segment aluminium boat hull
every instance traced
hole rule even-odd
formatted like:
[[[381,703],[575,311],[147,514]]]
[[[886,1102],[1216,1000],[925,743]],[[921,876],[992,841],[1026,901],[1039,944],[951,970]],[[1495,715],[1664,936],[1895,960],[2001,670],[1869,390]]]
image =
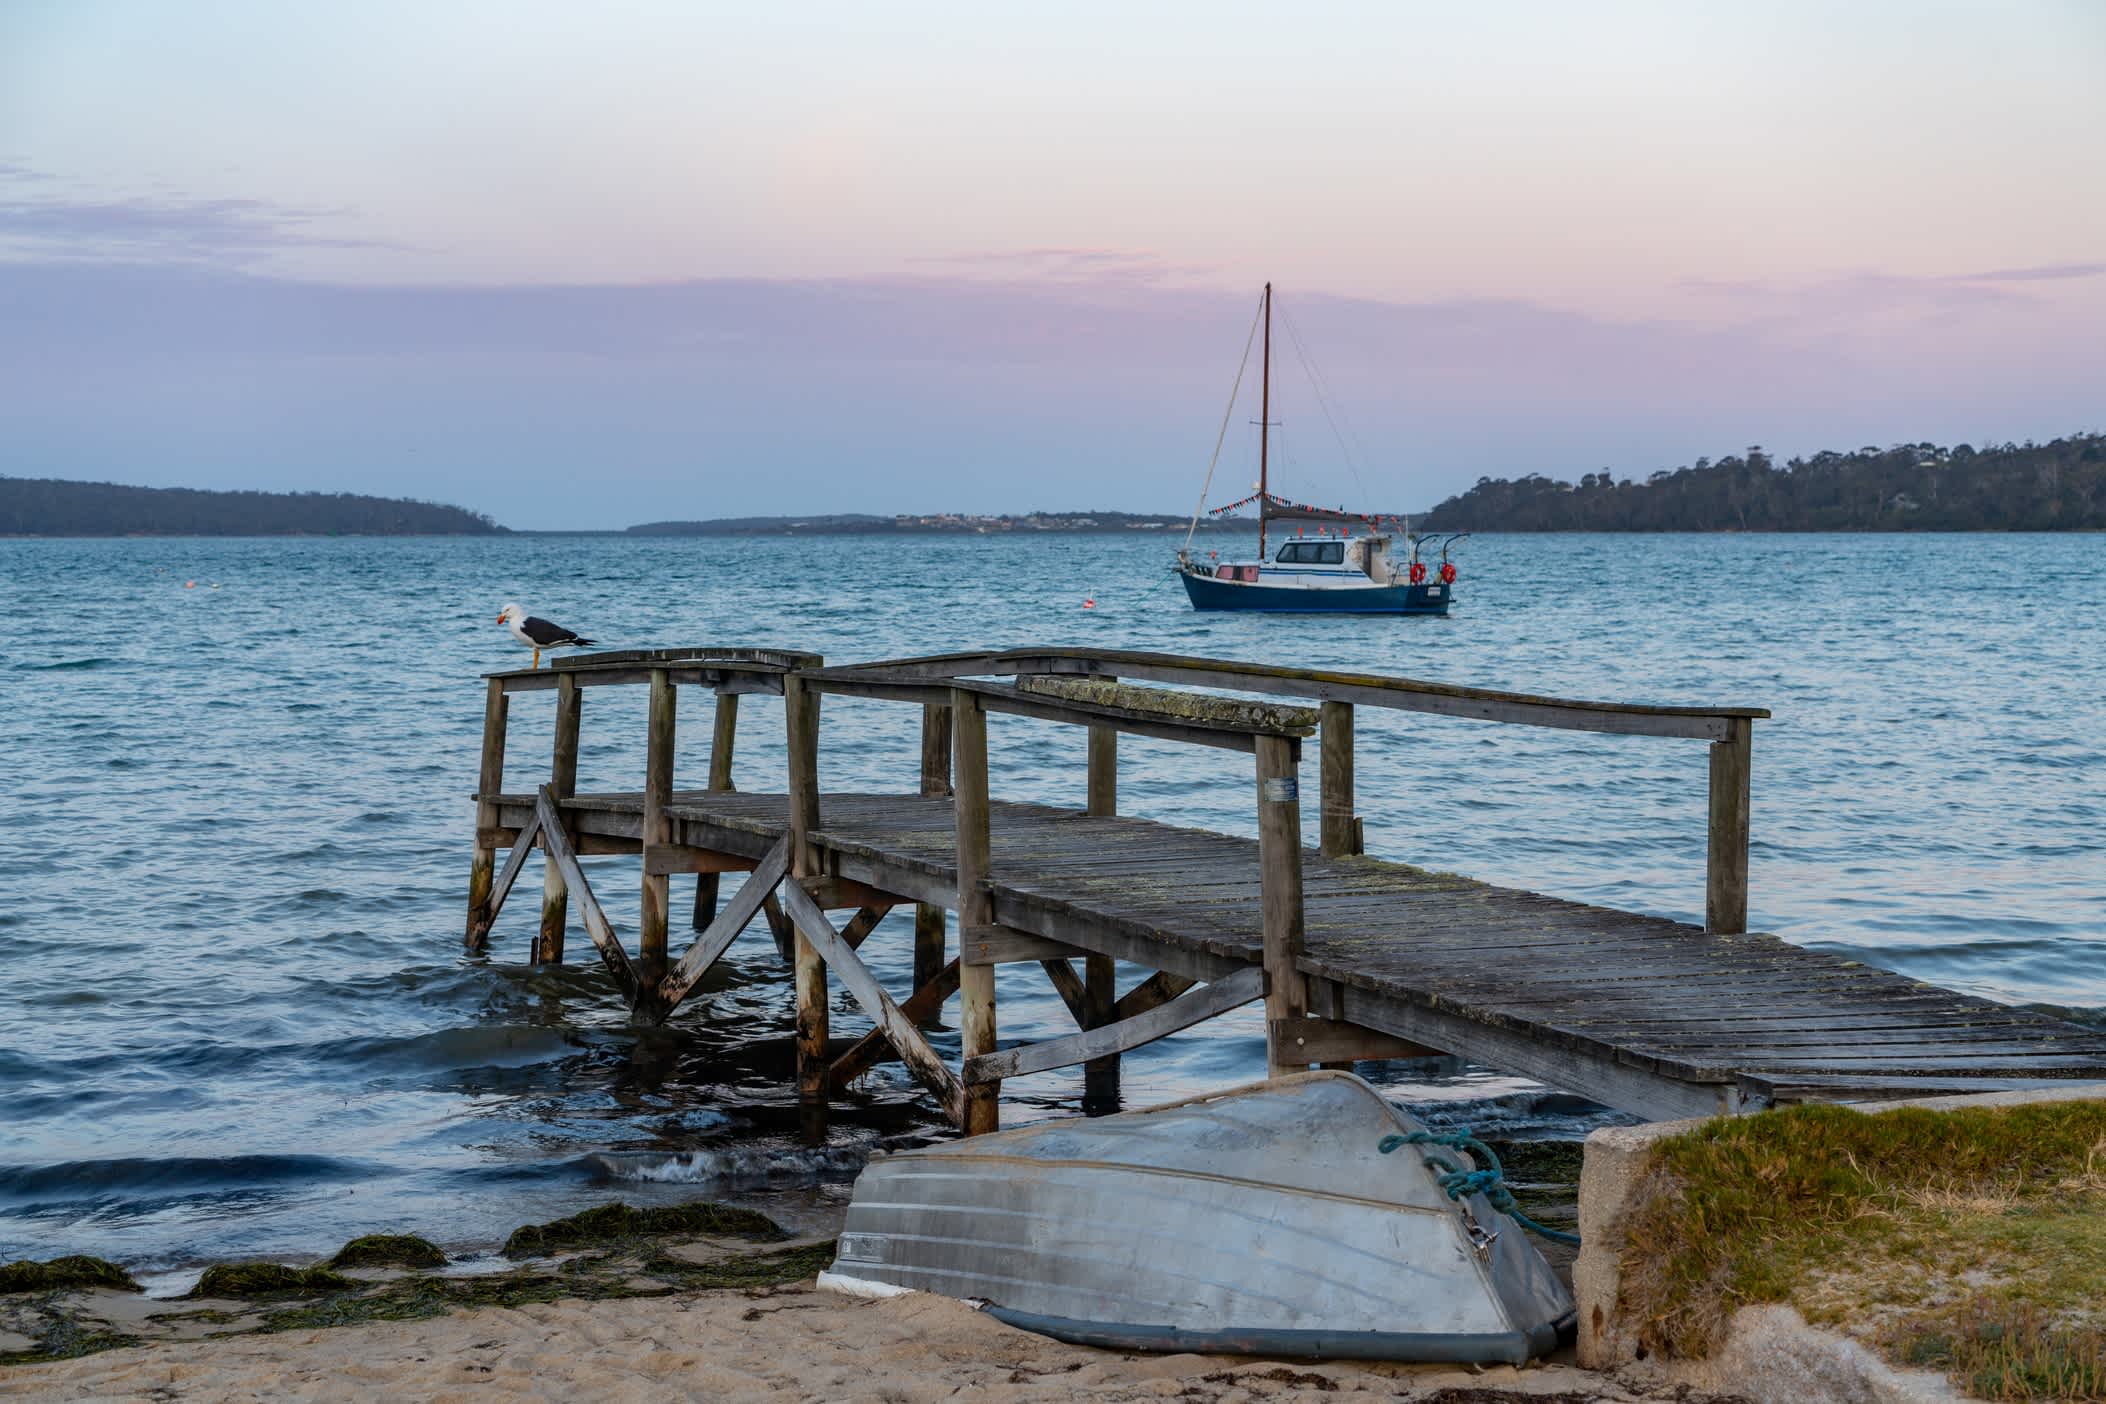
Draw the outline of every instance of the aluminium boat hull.
[[[1517,1227],[1478,1196],[1451,1203],[1417,1153],[1378,1154],[1381,1138],[1422,1128],[1351,1073],[1316,1072],[1140,1112],[1049,1123],[876,1158],[858,1180],[834,1265],[821,1284],[862,1291],[921,1290],[974,1300],[1007,1323],[1076,1342],[1127,1349],[1518,1363],[1551,1350],[1571,1323],[1572,1298]]]

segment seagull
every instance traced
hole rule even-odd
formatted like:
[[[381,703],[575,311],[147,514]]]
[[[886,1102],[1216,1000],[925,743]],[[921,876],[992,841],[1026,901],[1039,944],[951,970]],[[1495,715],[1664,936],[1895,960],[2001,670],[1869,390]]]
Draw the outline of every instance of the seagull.
[[[561,647],[584,647],[593,645],[594,641],[544,619],[527,615],[518,603],[507,603],[499,614],[497,622],[506,625],[515,639],[534,650],[533,668],[538,669],[541,650]]]

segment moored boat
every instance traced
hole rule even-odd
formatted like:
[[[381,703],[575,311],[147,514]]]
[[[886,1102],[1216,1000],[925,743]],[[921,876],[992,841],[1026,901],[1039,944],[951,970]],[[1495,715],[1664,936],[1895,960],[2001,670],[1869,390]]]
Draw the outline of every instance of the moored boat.
[[[1262,303],[1263,337],[1258,480],[1253,495],[1211,511],[1217,517],[1256,504],[1259,540],[1257,560],[1221,562],[1213,551],[1205,562],[1195,557],[1190,531],[1174,565],[1194,608],[1282,612],[1326,612],[1447,615],[1453,600],[1457,573],[1449,549],[1465,535],[1457,532],[1438,539],[1438,564],[1422,558],[1426,540],[1412,535],[1407,518],[1355,513],[1293,502],[1270,491],[1272,286],[1267,283]],[[1269,529],[1293,527],[1297,535],[1268,556]],[[1391,555],[1399,534],[1409,545],[1408,559],[1400,562]],[[1396,534],[1380,530],[1385,519],[1400,528]],[[1203,501],[1193,525],[1207,512]]]
[[[1079,1343],[1119,1348],[1409,1360],[1519,1363],[1553,1349],[1573,1314],[1570,1295],[1514,1223],[1478,1194],[1451,1201],[1421,1156],[1379,1154],[1382,1141],[1424,1129],[1351,1073],[1318,1071],[1156,1108],[1093,1119],[1058,1121],[875,1158],[858,1180],[833,1266],[820,1285],[851,1291],[922,1290],[975,1300],[1006,1323]]]

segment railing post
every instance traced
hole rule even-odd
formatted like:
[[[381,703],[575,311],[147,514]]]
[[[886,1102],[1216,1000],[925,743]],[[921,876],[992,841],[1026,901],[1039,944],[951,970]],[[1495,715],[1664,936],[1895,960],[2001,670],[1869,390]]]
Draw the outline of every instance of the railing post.
[[[707,788],[714,793],[733,790],[731,771],[736,731],[738,694],[720,691],[715,695],[712,739]],[[720,893],[721,874],[698,874],[691,924],[696,931],[706,930],[715,915]]]
[[[791,840],[792,880],[819,876],[817,856],[809,837],[819,824],[818,742],[820,695],[809,690],[793,670],[783,676],[783,691],[788,750],[788,820]],[[824,1101],[827,1083],[829,1020],[826,967],[818,951],[800,930],[794,935],[794,979],[796,1014],[796,1063],[799,1098],[811,1101]]]
[[[558,801],[575,795],[581,723],[581,689],[574,674],[559,676],[556,696],[550,788]],[[544,862],[544,892],[541,923],[533,958],[539,963],[560,963],[564,960],[568,894],[557,862]]]
[[[1727,719],[1727,738],[1711,744],[1709,759],[1709,809],[1706,908],[1706,930],[1717,934],[1737,934],[1747,930],[1751,786],[1752,720],[1743,716]]]
[[[486,945],[487,910],[495,878],[495,842],[498,812],[494,797],[502,791],[508,707],[508,698],[502,679],[488,679],[478,786],[475,845],[472,859],[465,938],[468,948],[479,950]]]
[[[1320,714],[1320,852],[1327,857],[1351,856],[1365,851],[1360,826],[1355,810],[1354,706],[1350,703],[1323,701]]]
[[[984,885],[992,863],[986,714],[979,696],[953,688],[951,706],[954,747],[953,785],[956,831],[957,907],[962,931],[993,924],[992,900]],[[960,976],[962,1056],[967,1059],[995,1052],[997,1033],[994,965],[961,963]],[[973,1136],[998,1129],[999,1081],[967,1085],[960,1120],[963,1133]]]
[[[1117,730],[1109,726],[1092,725],[1088,729],[1087,770],[1087,814],[1092,817],[1114,817],[1117,813]],[[1114,958],[1093,952],[1085,957],[1085,993],[1091,1028],[1114,1020],[1113,1008],[1117,999]],[[1086,1113],[1100,1113],[1117,1109],[1120,1092],[1121,1055],[1115,1053],[1084,1063],[1083,1107]]]
[[[1256,738],[1256,765],[1263,922],[1263,960],[1266,977],[1265,1005],[1268,1022],[1268,1074],[1275,1077],[1307,1069],[1279,1044],[1280,1021],[1306,1017],[1308,1006],[1306,979],[1297,967],[1304,940],[1301,830],[1298,785],[1298,743],[1289,737],[1263,736]]]
[[[676,734],[676,688],[667,669],[654,667],[650,672],[646,763],[641,836],[645,852],[671,841],[670,822],[665,813],[672,791]],[[666,972],[668,957],[670,875],[649,873],[647,863],[643,878],[639,924],[639,975],[644,986],[653,988]]]
[[[952,737],[951,711],[946,704],[926,704],[922,713],[920,793],[931,798],[951,795]],[[947,910],[938,903],[918,903],[915,909],[913,987],[919,991],[940,975],[946,963]]]

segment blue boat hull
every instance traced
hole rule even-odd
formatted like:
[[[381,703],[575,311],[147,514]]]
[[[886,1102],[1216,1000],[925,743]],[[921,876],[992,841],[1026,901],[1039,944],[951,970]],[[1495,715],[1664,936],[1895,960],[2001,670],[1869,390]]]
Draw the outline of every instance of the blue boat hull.
[[[1311,613],[1448,614],[1453,587],[1436,584],[1356,587],[1352,588],[1314,588],[1223,580],[1188,571],[1180,574],[1194,609]]]

